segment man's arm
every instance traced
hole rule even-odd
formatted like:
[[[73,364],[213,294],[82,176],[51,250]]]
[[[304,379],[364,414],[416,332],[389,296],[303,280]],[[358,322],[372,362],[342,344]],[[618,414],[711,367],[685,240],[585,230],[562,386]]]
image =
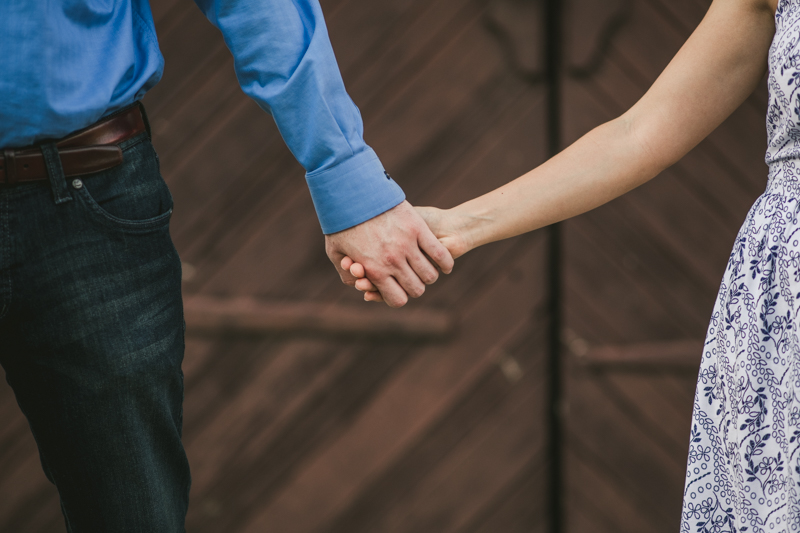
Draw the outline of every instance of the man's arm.
[[[340,267],[341,256],[347,255],[360,262],[390,305],[399,307],[407,302],[407,294],[416,297],[423,293],[425,284],[435,282],[438,271],[426,258],[425,253],[445,272],[451,271],[453,262],[446,249],[437,241],[424,222],[404,200],[404,192],[386,173],[377,156],[363,140],[363,123],[358,110],[346,92],[330,43],[321,9],[317,0],[195,0],[210,21],[220,29],[234,57],[236,74],[244,91],[273,116],[283,138],[294,155],[306,170],[306,178],[326,240],[326,248],[344,283],[352,285],[355,279]]]

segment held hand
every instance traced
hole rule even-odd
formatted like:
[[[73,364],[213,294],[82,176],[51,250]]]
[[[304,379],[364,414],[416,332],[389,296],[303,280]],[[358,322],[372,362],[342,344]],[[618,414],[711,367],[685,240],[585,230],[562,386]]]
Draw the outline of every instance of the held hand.
[[[341,268],[348,271],[356,280],[354,285],[356,289],[364,293],[364,300],[368,302],[382,302],[384,301],[380,293],[374,285],[366,278],[365,269],[360,263],[356,263],[349,257],[345,255],[340,264]]]
[[[448,250],[454,259],[466,253],[470,248],[462,232],[457,229],[466,225],[467,221],[462,219],[453,212],[430,207],[414,207],[425,221],[433,233]],[[374,301],[379,302],[383,300],[375,285],[366,276],[366,271],[360,263],[355,262],[349,257],[345,255],[340,264],[341,268],[349,272],[356,279],[354,287],[365,293],[364,297],[365,301]]]
[[[447,250],[430,231],[424,221],[408,202],[403,202],[392,209],[359,225],[337,233],[326,236],[326,252],[338,270],[343,283],[354,286],[356,279],[347,268],[342,268],[342,260],[347,256],[358,262],[364,273],[373,282],[383,299],[391,307],[400,307],[408,302],[408,296],[419,297],[424,293],[425,285],[434,283],[438,278],[438,271],[429,258],[445,273],[452,271],[453,259]]]
[[[433,207],[415,207],[416,210],[425,221],[432,232],[441,243],[447,248],[454,260],[463,255],[472,248],[466,240],[463,229],[468,226],[469,218],[458,215],[454,210],[444,210]]]

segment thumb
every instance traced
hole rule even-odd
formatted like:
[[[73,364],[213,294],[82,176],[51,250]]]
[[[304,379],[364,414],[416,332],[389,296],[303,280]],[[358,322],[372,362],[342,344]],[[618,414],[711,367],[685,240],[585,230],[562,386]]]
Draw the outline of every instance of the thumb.
[[[425,222],[434,234],[438,237],[435,230],[437,229],[439,216],[438,213],[439,209],[434,207],[420,206],[413,206],[417,212]]]
[[[448,248],[442,242],[441,243],[431,231],[421,231],[418,237],[418,245],[423,252],[438,265],[442,272],[448,274],[452,272],[454,265],[454,259]]]

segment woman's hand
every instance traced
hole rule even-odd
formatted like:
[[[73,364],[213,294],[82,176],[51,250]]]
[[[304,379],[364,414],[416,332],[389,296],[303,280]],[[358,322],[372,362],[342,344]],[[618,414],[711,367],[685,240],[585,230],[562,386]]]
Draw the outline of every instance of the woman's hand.
[[[465,230],[469,225],[469,218],[459,215],[455,210],[444,210],[432,207],[415,207],[433,233],[448,250],[454,259],[464,254],[472,248],[467,239]],[[365,293],[364,297],[365,301],[381,302],[383,299],[377,289],[370,281],[362,264],[354,262],[350,257],[346,256],[341,261],[341,268],[348,271],[357,279],[355,287]]]
[[[364,267],[359,263],[354,262],[349,256],[345,256],[340,263],[342,269],[349,272],[353,277],[357,278],[355,284],[355,288],[364,293],[364,300],[369,301],[380,302],[384,301],[377,289],[366,277],[366,273]]]
[[[463,255],[473,247],[469,244],[466,231],[469,226],[470,218],[462,216],[454,209],[444,210],[433,207],[414,207],[437,238],[448,250],[454,259]]]

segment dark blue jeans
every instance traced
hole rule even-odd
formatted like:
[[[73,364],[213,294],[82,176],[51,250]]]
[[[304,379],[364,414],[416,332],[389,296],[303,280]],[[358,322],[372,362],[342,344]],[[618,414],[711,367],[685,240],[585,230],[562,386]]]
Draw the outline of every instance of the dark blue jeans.
[[[180,262],[168,232],[173,200],[159,172],[158,159],[146,133],[123,142],[124,163],[110,170],[66,180],[51,146],[44,148],[49,160],[50,180],[0,187],[0,363],[32,430],[47,477],[57,486],[68,532],[123,533],[183,532],[191,476],[181,440],[183,385],[181,366],[184,349]]]

